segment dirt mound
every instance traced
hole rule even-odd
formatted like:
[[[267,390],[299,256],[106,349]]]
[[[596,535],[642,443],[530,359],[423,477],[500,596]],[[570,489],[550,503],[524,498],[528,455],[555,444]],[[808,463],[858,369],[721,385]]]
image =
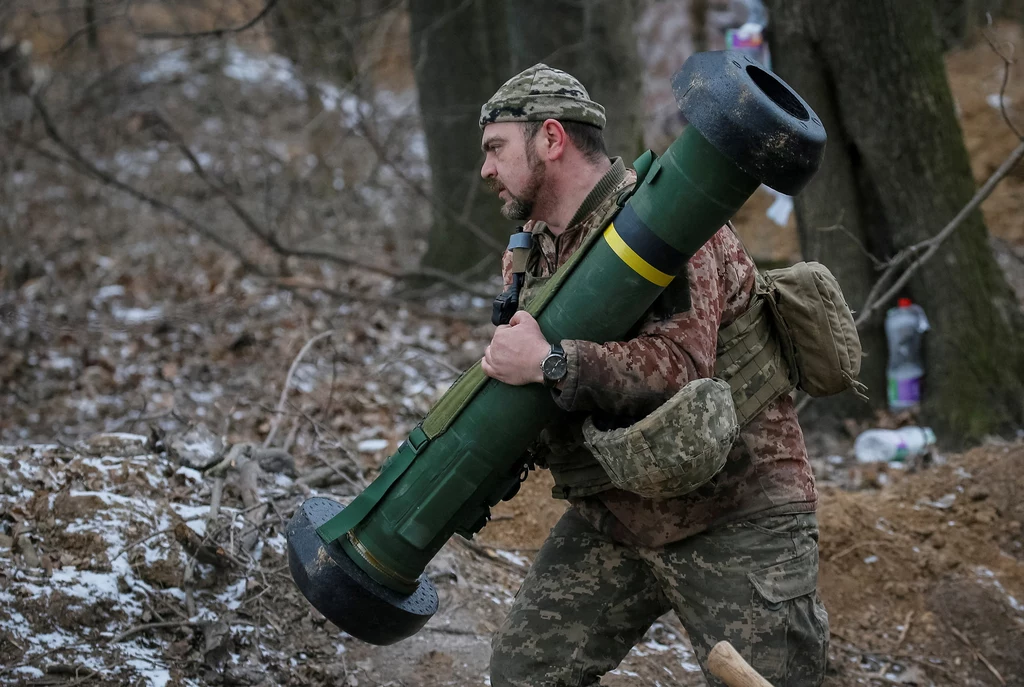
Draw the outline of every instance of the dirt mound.
[[[823,492],[819,517],[821,529],[821,591],[830,614],[835,658],[840,678],[864,678],[920,684],[1024,684],[1024,655],[1020,650],[1024,625],[1024,542],[1021,535],[1024,507],[1018,496],[1024,474],[1024,444],[984,446],[952,459],[946,464],[905,476],[883,490],[852,493],[829,490]]]
[[[887,469],[885,479],[856,479],[851,484],[886,484],[885,488],[851,491],[823,486],[819,511],[821,559],[820,590],[828,610],[833,633],[829,684],[835,687],[869,684],[968,685],[1024,684],[1024,655],[1019,648],[1024,640],[1024,499],[1024,443],[988,445],[914,471]],[[548,472],[532,473],[515,499],[497,506],[494,521],[478,535],[480,545],[502,548],[531,559],[564,509],[564,503],[550,499],[551,478]],[[666,662],[664,658],[633,655],[623,675]],[[671,619],[665,618],[661,630],[683,634]],[[699,677],[691,674],[684,684],[701,684]]]

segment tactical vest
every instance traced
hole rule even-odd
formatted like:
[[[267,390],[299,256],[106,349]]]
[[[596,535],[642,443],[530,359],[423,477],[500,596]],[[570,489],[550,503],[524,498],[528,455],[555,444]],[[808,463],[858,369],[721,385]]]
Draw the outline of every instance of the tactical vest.
[[[781,395],[789,392],[795,387],[795,380],[771,321],[766,303],[757,288],[750,308],[733,322],[719,330],[715,376],[729,382],[740,428],[744,426]],[[584,497],[614,488],[608,475],[584,444],[581,420],[555,423],[544,430],[540,440],[546,450],[545,461],[555,481],[553,495],[557,498]],[[532,274],[540,269],[537,260],[530,259],[520,298],[524,307],[551,277],[538,277]],[[619,207],[613,203],[599,224],[603,224]],[[685,273],[678,278],[686,279]]]
[[[743,427],[780,396],[793,390],[795,385],[778,338],[766,313],[767,307],[762,299],[756,295],[751,307],[733,322],[719,330],[715,376],[729,382],[739,425]],[[549,428],[542,437],[549,449],[547,464],[556,483],[552,494],[557,498],[583,497],[605,491],[613,486],[604,470],[583,443],[582,424],[574,422],[557,428]]]

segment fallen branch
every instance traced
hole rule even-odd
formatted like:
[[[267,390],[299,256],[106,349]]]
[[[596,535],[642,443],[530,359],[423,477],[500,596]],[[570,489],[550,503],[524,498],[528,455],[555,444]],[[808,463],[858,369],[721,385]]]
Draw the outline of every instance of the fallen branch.
[[[208,564],[222,570],[232,569],[240,564],[233,558],[223,547],[200,536],[184,522],[179,522],[173,529],[174,538],[190,556],[202,563]]]
[[[108,643],[115,644],[135,634],[153,629],[173,628],[196,625],[198,623],[188,620],[171,621],[148,623],[137,625],[130,628],[112,638]]]
[[[239,536],[236,552],[247,553],[253,549],[259,537],[259,529],[269,510],[269,504],[260,501],[258,489],[258,485],[261,468],[256,460],[250,459],[242,463],[239,469],[239,489],[244,506],[248,509],[244,517],[248,524]]]
[[[503,558],[487,548],[460,537],[456,537],[451,539],[473,553],[486,559],[502,567],[519,575],[525,575],[527,568],[519,566]]]
[[[86,666],[63,664],[52,664],[45,666],[44,672],[49,675],[56,675],[67,676],[77,678],[69,682],[64,683],[65,687],[70,687],[100,676],[100,671]]]
[[[871,540],[858,542],[842,550],[828,559],[829,562],[834,562],[839,560],[857,549],[867,546],[875,546],[879,545],[884,546],[894,546],[894,543],[878,540]]]
[[[993,674],[1000,683],[1005,686],[1007,684],[1005,680],[999,672],[983,654],[973,644],[957,627],[950,626],[952,633],[970,649],[976,659],[985,665],[989,671]]]

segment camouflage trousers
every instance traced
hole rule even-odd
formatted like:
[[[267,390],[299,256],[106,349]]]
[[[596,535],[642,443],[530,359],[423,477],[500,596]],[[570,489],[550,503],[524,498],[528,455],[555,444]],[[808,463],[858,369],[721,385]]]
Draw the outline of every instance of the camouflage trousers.
[[[513,607],[492,641],[491,680],[492,687],[597,686],[602,675],[617,666],[658,617],[673,609],[685,627],[708,683],[714,687],[723,685],[709,674],[705,666],[710,649],[720,640],[729,640],[743,657],[776,687],[808,687],[820,685],[825,673],[829,635],[827,614],[816,592],[818,565],[818,529],[815,514],[778,515],[722,526],[656,550],[619,544],[597,531],[571,507],[550,533],[517,594]]]

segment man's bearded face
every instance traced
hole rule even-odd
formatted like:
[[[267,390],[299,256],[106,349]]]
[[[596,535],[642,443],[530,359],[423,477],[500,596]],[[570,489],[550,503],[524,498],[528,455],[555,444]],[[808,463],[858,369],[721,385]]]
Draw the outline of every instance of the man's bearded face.
[[[498,177],[487,178],[487,184],[491,191],[504,196],[504,204],[501,209],[501,214],[507,219],[520,221],[529,219],[532,215],[538,194],[545,181],[546,168],[534,149],[534,138],[525,141],[525,159],[527,167],[527,173],[521,187],[514,192]]]

